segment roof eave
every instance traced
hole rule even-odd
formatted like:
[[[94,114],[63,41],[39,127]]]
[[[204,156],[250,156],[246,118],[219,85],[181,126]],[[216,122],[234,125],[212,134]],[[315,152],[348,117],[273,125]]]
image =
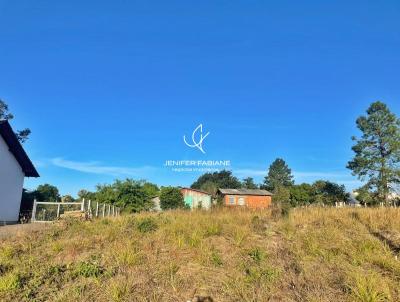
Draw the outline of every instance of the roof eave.
[[[0,121],[0,135],[4,140],[8,147],[10,152],[11,152],[17,161],[21,168],[26,178],[27,177],[40,177],[40,176],[30,159],[26,153],[7,120],[2,120],[4,121]]]

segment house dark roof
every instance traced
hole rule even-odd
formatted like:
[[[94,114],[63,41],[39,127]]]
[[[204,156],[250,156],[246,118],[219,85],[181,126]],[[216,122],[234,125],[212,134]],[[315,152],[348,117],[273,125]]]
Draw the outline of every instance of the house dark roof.
[[[269,191],[258,189],[219,189],[219,192],[225,195],[249,195],[268,196],[272,196],[272,192],[271,194]]]
[[[8,147],[10,152],[12,153],[21,167],[26,177],[39,177],[39,175],[23,148],[7,120],[0,120],[0,135],[4,140]]]

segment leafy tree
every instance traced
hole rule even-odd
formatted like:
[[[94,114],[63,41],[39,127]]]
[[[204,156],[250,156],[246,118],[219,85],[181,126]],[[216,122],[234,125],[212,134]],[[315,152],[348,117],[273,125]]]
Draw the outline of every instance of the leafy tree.
[[[264,188],[271,191],[275,191],[275,189],[282,186],[285,187],[291,187],[294,183],[293,178],[291,170],[283,159],[278,158],[270,165],[268,173],[264,180]]]
[[[116,204],[118,200],[117,197],[117,193],[115,189],[114,188],[113,184],[100,184],[96,186],[95,199],[97,201],[101,203],[114,204]]]
[[[279,216],[287,216],[289,215],[290,207],[290,192],[289,188],[282,186],[277,186],[274,191],[274,195],[272,197],[272,215],[274,216],[278,215]]]
[[[359,117],[356,122],[357,126],[362,133],[361,138],[351,137],[355,144],[352,149],[355,153],[354,158],[348,163],[347,167],[353,171],[353,175],[357,175],[360,180],[367,181],[368,186],[376,190],[379,201],[389,203],[389,194],[393,186],[400,183],[400,120],[389,109],[386,104],[378,101],[371,104],[367,111],[367,115]]]
[[[60,197],[58,188],[55,186],[48,184],[44,184],[38,186],[34,193],[36,198],[40,201],[52,202],[56,202],[60,201]]]
[[[290,189],[290,202],[292,206],[301,206],[310,204],[313,200],[313,188],[310,184],[304,183],[303,184],[297,185],[293,185]]]
[[[153,207],[153,203],[151,201],[151,197],[155,197],[149,194],[148,187],[144,188],[145,182],[143,181],[138,181],[131,179],[127,179],[123,181],[117,180],[112,184],[98,185],[97,190],[95,194],[95,198],[98,202],[107,203],[113,204],[122,208],[127,212],[137,212],[149,210]]]
[[[151,196],[147,193],[143,187],[144,183],[143,181],[136,181],[131,179],[127,179],[124,181],[116,180],[113,185],[116,193],[116,197],[117,201],[115,205],[124,207],[127,210],[131,212],[138,212],[151,209],[153,205],[151,201]]]
[[[4,101],[0,99],[0,120],[11,120],[14,118],[13,114],[9,112],[9,110],[8,106]],[[24,143],[28,138],[31,132],[31,130],[27,128],[26,129],[20,130],[16,132],[15,133],[18,139],[21,143]]]
[[[73,202],[76,200],[70,195],[65,195],[61,197],[61,202]]]
[[[216,196],[218,189],[217,185],[213,182],[211,181],[207,181],[201,185],[200,190],[204,191],[210,194],[214,197]]]
[[[243,178],[242,186],[243,188],[250,189],[258,189],[258,187],[255,183],[253,178],[252,177],[248,177],[244,179]]]
[[[184,199],[182,194],[179,188],[173,187],[163,187],[161,188],[160,199],[160,203],[161,209],[166,210],[171,209],[184,208],[185,206]]]
[[[368,185],[369,184],[367,184],[355,190],[355,198],[363,205],[376,205],[378,200],[373,192],[372,193]]]
[[[289,203],[290,199],[290,192],[289,188],[282,186],[278,186],[280,187],[276,187],[274,195],[272,197],[272,202],[279,203],[277,202],[284,203]]]
[[[78,191],[77,195],[80,200],[84,199],[87,200],[95,200],[96,198],[96,193],[92,192],[91,192],[83,189],[79,191]]]
[[[206,173],[200,176],[191,186],[191,188],[196,189],[201,189],[204,184],[210,182],[214,184],[216,188],[241,188],[242,185],[240,181],[234,176],[233,176],[231,171],[225,170],[221,170],[223,171],[219,171],[211,173]]]
[[[339,185],[330,181],[318,180],[312,185],[313,191],[313,195],[312,202],[315,203],[328,204],[333,205],[337,202],[346,202],[349,198],[349,194],[347,193],[344,185]]]
[[[159,195],[159,189],[157,185],[152,183],[146,182],[143,185],[143,189],[147,195],[147,196],[151,197],[155,197]]]

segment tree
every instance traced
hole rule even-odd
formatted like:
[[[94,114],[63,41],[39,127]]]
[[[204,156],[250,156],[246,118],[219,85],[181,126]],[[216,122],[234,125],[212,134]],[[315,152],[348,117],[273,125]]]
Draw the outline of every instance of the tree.
[[[117,180],[114,182],[113,187],[116,193],[116,205],[123,207],[130,212],[137,212],[149,210],[153,207],[153,203],[151,201],[151,196],[143,189],[144,181],[138,181],[131,179],[126,179],[125,181]]]
[[[191,186],[191,188],[196,189],[201,189],[204,184],[206,183],[210,183],[210,182],[214,184],[216,188],[235,188],[237,189],[242,187],[242,185],[240,181],[234,176],[233,176],[231,171],[225,170],[221,170],[223,171],[219,171],[211,173],[206,173],[200,176]]]
[[[254,179],[252,177],[248,177],[244,179],[243,178],[242,186],[243,188],[250,189],[258,189],[258,186],[254,183]]]
[[[171,209],[184,208],[185,206],[183,196],[179,188],[173,187],[163,187],[161,188],[160,199],[160,203],[161,209],[166,210]]]
[[[145,192],[150,198],[155,197],[159,195],[159,189],[157,185],[149,182],[145,182],[143,185],[143,189]]]
[[[372,192],[367,184],[355,190],[355,199],[359,201],[361,205],[376,205],[377,201],[377,199],[374,193]]]
[[[145,183],[144,181],[139,181],[131,179],[124,180],[117,180],[112,184],[99,185],[96,187],[95,200],[99,202],[112,204],[118,206],[122,208],[127,212],[137,212],[149,210],[153,207],[153,205],[151,198],[155,196],[150,194],[147,188],[144,187]]]
[[[274,194],[272,197],[272,215],[274,216],[278,215],[279,216],[283,216],[285,217],[289,215],[290,207],[290,193],[289,188],[280,185],[275,187]]]
[[[8,106],[4,101],[0,99],[0,120],[11,120],[14,118],[13,114],[9,112],[9,110]],[[14,132],[20,142],[23,143],[27,140],[31,132],[31,130],[27,128],[25,129]]]
[[[287,187],[291,187],[294,183],[293,178],[291,170],[283,159],[278,158],[270,165],[269,169],[268,174],[265,178],[263,187],[271,191],[275,191],[279,186]]]
[[[87,200],[95,200],[96,198],[96,193],[92,192],[91,192],[83,189],[79,191],[78,191],[77,195],[80,200],[84,199]]]
[[[218,189],[217,185],[213,182],[211,181],[207,181],[201,185],[200,190],[204,191],[210,194],[214,197],[216,197],[216,196]]]
[[[299,185],[293,185],[290,189],[290,202],[292,206],[303,206],[312,203],[313,197],[313,188],[310,184],[304,183],[303,183]]]
[[[337,202],[346,202],[349,198],[349,194],[347,193],[344,185],[339,185],[330,181],[318,180],[312,184],[313,192],[312,203],[333,205]]]
[[[40,201],[53,202],[58,202],[60,199],[59,191],[57,187],[49,184],[44,184],[38,186],[34,193],[36,198]]]
[[[389,109],[386,104],[378,101],[371,104],[367,111],[367,116],[360,116],[356,121],[357,127],[362,133],[361,138],[351,137],[355,144],[352,149],[355,153],[354,158],[348,162],[347,168],[352,169],[353,175],[357,175],[360,180],[367,181],[368,186],[375,189],[377,193],[378,200],[387,204],[389,201],[389,194],[393,186],[400,183],[400,120]]]
[[[61,197],[61,202],[73,202],[76,200],[70,195],[65,195]]]

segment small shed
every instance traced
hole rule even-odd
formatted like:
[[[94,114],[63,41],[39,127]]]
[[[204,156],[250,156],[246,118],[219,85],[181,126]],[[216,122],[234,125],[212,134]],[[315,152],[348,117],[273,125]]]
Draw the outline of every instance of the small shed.
[[[201,208],[206,209],[210,209],[212,204],[212,200],[211,196],[212,195],[207,192],[195,189],[189,188],[181,188],[181,192],[184,198],[184,201],[186,205],[192,209]]]
[[[251,208],[267,208],[271,205],[272,199],[272,194],[268,191],[260,189],[219,189],[218,194],[223,198],[223,204],[230,207],[241,206]]]
[[[39,177],[39,175],[15,134],[7,120],[0,120],[0,224],[11,223],[16,223],[19,219],[19,214],[24,181],[24,177]]]

